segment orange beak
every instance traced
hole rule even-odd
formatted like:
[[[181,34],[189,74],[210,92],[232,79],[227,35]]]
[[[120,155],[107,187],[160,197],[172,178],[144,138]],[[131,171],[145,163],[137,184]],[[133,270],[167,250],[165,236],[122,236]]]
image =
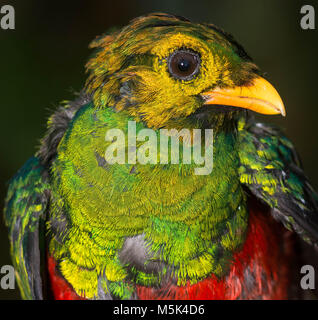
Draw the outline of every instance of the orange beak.
[[[232,88],[216,88],[212,91],[206,92],[200,95],[205,99],[205,105],[221,105],[237,107],[248,109],[263,114],[271,115],[280,114],[284,116],[286,115],[285,108],[280,96],[274,87],[266,80],[263,78],[259,77],[254,80],[252,85],[246,86],[239,86]]]

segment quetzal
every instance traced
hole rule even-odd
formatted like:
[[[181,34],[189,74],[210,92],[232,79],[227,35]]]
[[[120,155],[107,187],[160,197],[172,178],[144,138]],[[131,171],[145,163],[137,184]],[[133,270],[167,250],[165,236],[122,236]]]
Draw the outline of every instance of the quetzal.
[[[286,299],[299,284],[294,282],[293,271],[299,258],[298,241],[305,241],[315,246],[318,241],[318,197],[305,176],[292,143],[274,126],[256,122],[252,116],[253,112],[270,115],[286,113],[281,98],[241,46],[230,35],[214,25],[194,23],[182,17],[159,13],[155,13],[135,19],[127,26],[95,39],[90,46],[96,50],[86,65],[88,77],[83,89],[73,102],[64,102],[49,119],[47,131],[35,156],[28,160],[11,181],[6,199],[4,213],[10,236],[12,257],[22,297],[28,299]],[[157,134],[161,129],[213,129],[213,169],[208,175],[195,174],[196,163],[140,163],[108,163],[104,152],[113,142],[104,138],[108,129],[117,129],[126,134],[128,121],[136,121],[136,130],[149,129]],[[126,139],[123,148],[128,155]],[[180,149],[185,143],[180,137]]]

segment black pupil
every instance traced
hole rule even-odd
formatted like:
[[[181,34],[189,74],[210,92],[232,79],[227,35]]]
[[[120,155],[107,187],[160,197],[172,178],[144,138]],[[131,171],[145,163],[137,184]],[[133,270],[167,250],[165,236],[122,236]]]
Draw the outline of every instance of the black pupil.
[[[185,59],[184,59],[180,61],[178,65],[179,70],[183,72],[188,71],[188,70],[190,67],[190,61],[189,61]]]
[[[168,65],[169,71],[172,76],[178,79],[187,81],[192,79],[199,71],[200,63],[200,58],[198,54],[194,52],[184,49],[179,49],[172,53],[169,58]]]

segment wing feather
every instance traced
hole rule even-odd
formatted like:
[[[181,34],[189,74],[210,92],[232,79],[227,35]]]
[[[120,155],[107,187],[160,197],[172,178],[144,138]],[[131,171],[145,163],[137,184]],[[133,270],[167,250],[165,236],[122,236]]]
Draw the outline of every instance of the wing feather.
[[[23,299],[43,299],[43,290],[42,285],[44,276],[40,273],[43,266],[45,251],[44,243],[46,214],[50,191],[47,181],[47,174],[37,158],[33,157],[26,162],[25,164],[13,178],[10,183],[5,203],[4,215],[6,224],[9,230],[9,237],[11,245],[11,253],[16,274],[17,282],[20,288],[21,294]]]
[[[298,233],[306,242],[318,245],[318,196],[310,184],[302,169],[300,161],[293,145],[276,127],[265,124],[242,120],[239,123],[239,135],[240,177],[241,181],[253,194],[271,207],[271,211],[275,219],[281,221],[285,227]]]

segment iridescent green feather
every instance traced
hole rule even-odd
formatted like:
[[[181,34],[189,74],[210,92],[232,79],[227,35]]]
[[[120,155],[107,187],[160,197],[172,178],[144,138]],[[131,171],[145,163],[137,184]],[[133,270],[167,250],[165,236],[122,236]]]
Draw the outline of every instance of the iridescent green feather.
[[[63,241],[57,240],[53,230],[50,245],[50,252],[60,264],[61,272],[77,291],[93,299],[97,294],[98,277],[104,274],[111,285],[109,289],[115,293],[132,291],[122,291],[122,280],[133,281],[147,285],[160,282],[167,270],[172,268],[180,286],[188,280],[194,283],[212,273],[222,276],[229,267],[231,254],[243,243],[245,231],[247,227],[247,213],[243,191],[240,186],[237,173],[238,157],[232,151],[236,144],[233,133],[220,133],[215,140],[214,166],[211,175],[205,176],[194,175],[195,164],[161,165],[142,164],[108,165],[103,158],[105,151],[111,142],[105,141],[105,132],[112,128],[120,128],[127,133],[127,124],[130,119],[125,112],[116,113],[110,108],[98,109],[92,104],[87,104],[77,113],[58,147],[57,157],[52,167],[52,201],[50,207],[51,221],[59,220],[60,212],[66,212],[69,222],[69,227]],[[143,234],[149,250],[150,259],[146,264],[152,261],[161,261],[171,268],[161,270],[159,274],[147,274],[139,270],[131,271],[129,266],[124,264],[117,257],[127,237],[132,237]],[[141,124],[137,123],[137,132],[145,127]],[[219,251],[223,251],[223,258],[220,257]],[[123,145],[125,149],[127,154],[127,146]]]
[[[9,234],[11,245],[11,254],[16,274],[16,278],[23,299],[39,299],[43,298],[43,290],[42,286],[43,280],[43,275],[40,269],[46,250],[44,244],[46,212],[50,187],[47,183],[44,171],[37,158],[33,157],[27,161],[11,181],[5,203],[4,215],[6,224],[9,229]]]
[[[238,125],[239,131],[240,180],[242,184],[246,185],[251,191],[254,194],[272,208],[272,212],[275,218],[283,223],[285,227],[298,233],[306,241],[312,243],[318,243],[318,196],[310,185],[301,168],[301,165],[292,143],[276,128],[272,126],[245,120],[242,118]]]

